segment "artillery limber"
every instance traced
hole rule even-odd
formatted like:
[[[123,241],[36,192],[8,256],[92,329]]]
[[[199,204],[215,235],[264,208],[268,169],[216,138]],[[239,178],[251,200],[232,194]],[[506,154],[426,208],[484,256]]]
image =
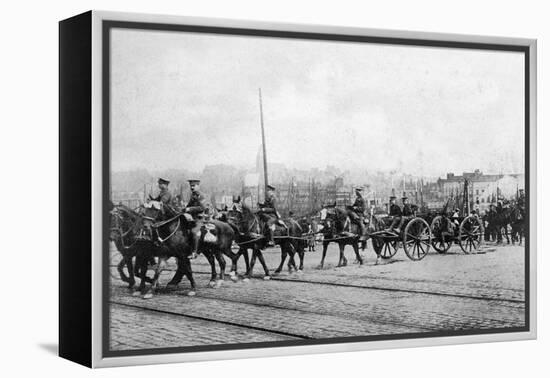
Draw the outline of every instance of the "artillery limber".
[[[388,259],[394,256],[401,246],[410,260],[417,261],[422,260],[429,252],[432,242],[432,234],[430,226],[422,217],[405,217],[401,230],[386,228],[376,231],[369,232],[369,237],[372,239],[373,245],[378,256],[384,259]],[[376,219],[383,224],[389,224],[391,217],[385,217]]]

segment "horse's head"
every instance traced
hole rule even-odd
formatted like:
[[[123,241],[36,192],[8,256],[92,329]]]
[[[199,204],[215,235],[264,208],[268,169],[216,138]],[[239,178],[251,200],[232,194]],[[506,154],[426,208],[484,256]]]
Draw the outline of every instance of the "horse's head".
[[[333,205],[327,205],[322,208],[320,212],[320,224],[322,228],[323,233],[329,233],[334,231],[338,217],[338,209]]]
[[[153,226],[154,223],[160,220],[164,213],[163,210],[163,203],[159,201],[150,201],[143,205],[140,212],[142,220],[141,230],[138,234],[138,239],[148,241],[152,240]]]
[[[119,211],[115,208],[113,207],[114,208],[110,210],[110,228],[109,239],[110,241],[114,241],[121,237],[123,233],[123,221],[122,216]]]
[[[242,207],[240,204],[235,203],[229,208],[228,209],[226,213],[227,221],[228,221],[232,223],[237,224],[241,222],[243,218]]]

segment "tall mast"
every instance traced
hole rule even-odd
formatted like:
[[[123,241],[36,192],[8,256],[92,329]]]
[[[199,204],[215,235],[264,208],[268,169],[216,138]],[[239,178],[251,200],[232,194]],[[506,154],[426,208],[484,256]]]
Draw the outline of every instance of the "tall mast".
[[[262,147],[263,157],[264,179],[264,197],[267,192],[268,180],[268,173],[267,162],[266,149],[265,136],[264,127],[263,114],[262,97],[261,88],[259,88],[259,94],[260,116],[261,131],[262,139]]]

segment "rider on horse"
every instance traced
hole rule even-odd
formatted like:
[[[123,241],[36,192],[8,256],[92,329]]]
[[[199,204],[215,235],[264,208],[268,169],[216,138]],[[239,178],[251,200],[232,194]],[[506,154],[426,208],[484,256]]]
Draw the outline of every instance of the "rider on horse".
[[[207,204],[206,200],[204,196],[200,191],[200,180],[192,179],[188,181],[190,186],[191,192],[190,200],[184,210],[184,212],[189,214],[195,219],[199,218],[207,209]]]
[[[188,180],[190,186],[191,192],[190,200],[189,201],[184,209],[184,213],[188,214],[195,220],[200,219],[207,209],[207,204],[206,200],[204,196],[200,191],[200,180],[194,179]],[[195,236],[200,229],[202,225],[198,222],[197,225],[193,228],[192,232]],[[197,257],[195,253],[194,253],[188,258],[193,259]],[[200,244],[204,236],[202,233],[198,244]]]
[[[159,177],[158,182],[158,187],[160,191],[157,197],[153,197],[149,194],[149,199],[153,201],[158,201],[163,203],[163,205],[171,205],[172,203],[172,195],[168,188],[170,181]]]
[[[263,227],[266,233],[266,236],[268,240],[268,246],[273,246],[275,245],[273,232],[275,227],[275,222],[282,226],[288,231],[287,226],[281,221],[280,216],[276,208],[275,187],[271,185],[267,185],[267,189],[264,203],[263,204],[259,204],[260,208],[259,214],[261,219],[263,223]]]
[[[366,207],[366,203],[364,199],[361,194],[362,188],[358,187],[355,190],[356,197],[355,201],[348,212],[348,215],[352,223],[356,224],[359,228],[359,232],[360,236],[359,240],[362,241],[366,240],[365,232],[365,228],[363,220]]]

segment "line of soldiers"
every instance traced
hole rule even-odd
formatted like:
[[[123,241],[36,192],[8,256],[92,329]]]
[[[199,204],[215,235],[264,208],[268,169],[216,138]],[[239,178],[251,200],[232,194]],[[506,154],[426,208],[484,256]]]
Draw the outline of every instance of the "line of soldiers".
[[[275,187],[271,185],[267,185],[266,190],[266,194],[264,203],[259,203],[259,212],[260,218],[264,224],[264,229],[270,246],[274,245],[274,235],[275,223],[288,231],[287,226],[282,222],[281,217],[276,207]],[[186,206],[181,210],[196,219],[208,211],[208,204],[205,197],[200,190],[200,180],[191,178],[188,182],[190,186],[191,194]],[[402,197],[403,208],[396,204],[396,196],[390,196],[389,215],[393,218],[388,230],[391,231],[400,232],[404,222],[409,217],[414,216],[414,207],[410,205],[406,196]],[[367,207],[366,201],[362,195],[363,188],[356,186],[355,191],[356,198],[354,202],[348,210],[348,215],[352,223],[358,226],[361,241],[366,239],[364,218],[366,213]],[[159,178],[158,182],[159,194],[155,197],[149,195],[150,200],[160,201],[166,206],[180,208],[179,204],[174,204],[174,199],[168,187],[170,183],[168,179]],[[234,205],[239,205],[241,200],[240,196],[233,196]]]
[[[414,206],[409,203],[408,197],[404,196],[402,198],[403,208],[396,204],[396,196],[390,196],[389,211],[389,216],[393,217],[392,222],[387,230],[390,231],[399,233],[405,221],[414,215]],[[359,226],[360,232],[360,241],[365,240],[366,239],[364,219],[366,208],[366,202],[362,195],[363,188],[359,187],[355,188],[356,199],[348,212],[349,217],[352,222]]]
[[[275,186],[267,185],[265,199],[264,203],[259,204],[260,209],[259,214],[265,230],[269,246],[275,246],[274,235],[275,224],[279,225],[288,232],[286,224],[282,222],[281,217],[276,208]],[[208,204],[204,195],[200,190],[200,180],[196,179],[192,179],[187,181],[189,182],[191,193],[190,198],[186,206],[181,209],[184,212],[190,214],[195,220],[208,211]],[[155,197],[149,195],[150,200],[162,202],[164,206],[179,208],[179,204],[175,202],[168,187],[170,183],[168,179],[159,178],[158,181],[159,194]],[[235,205],[239,205],[241,200],[240,196],[234,196],[233,201]]]

